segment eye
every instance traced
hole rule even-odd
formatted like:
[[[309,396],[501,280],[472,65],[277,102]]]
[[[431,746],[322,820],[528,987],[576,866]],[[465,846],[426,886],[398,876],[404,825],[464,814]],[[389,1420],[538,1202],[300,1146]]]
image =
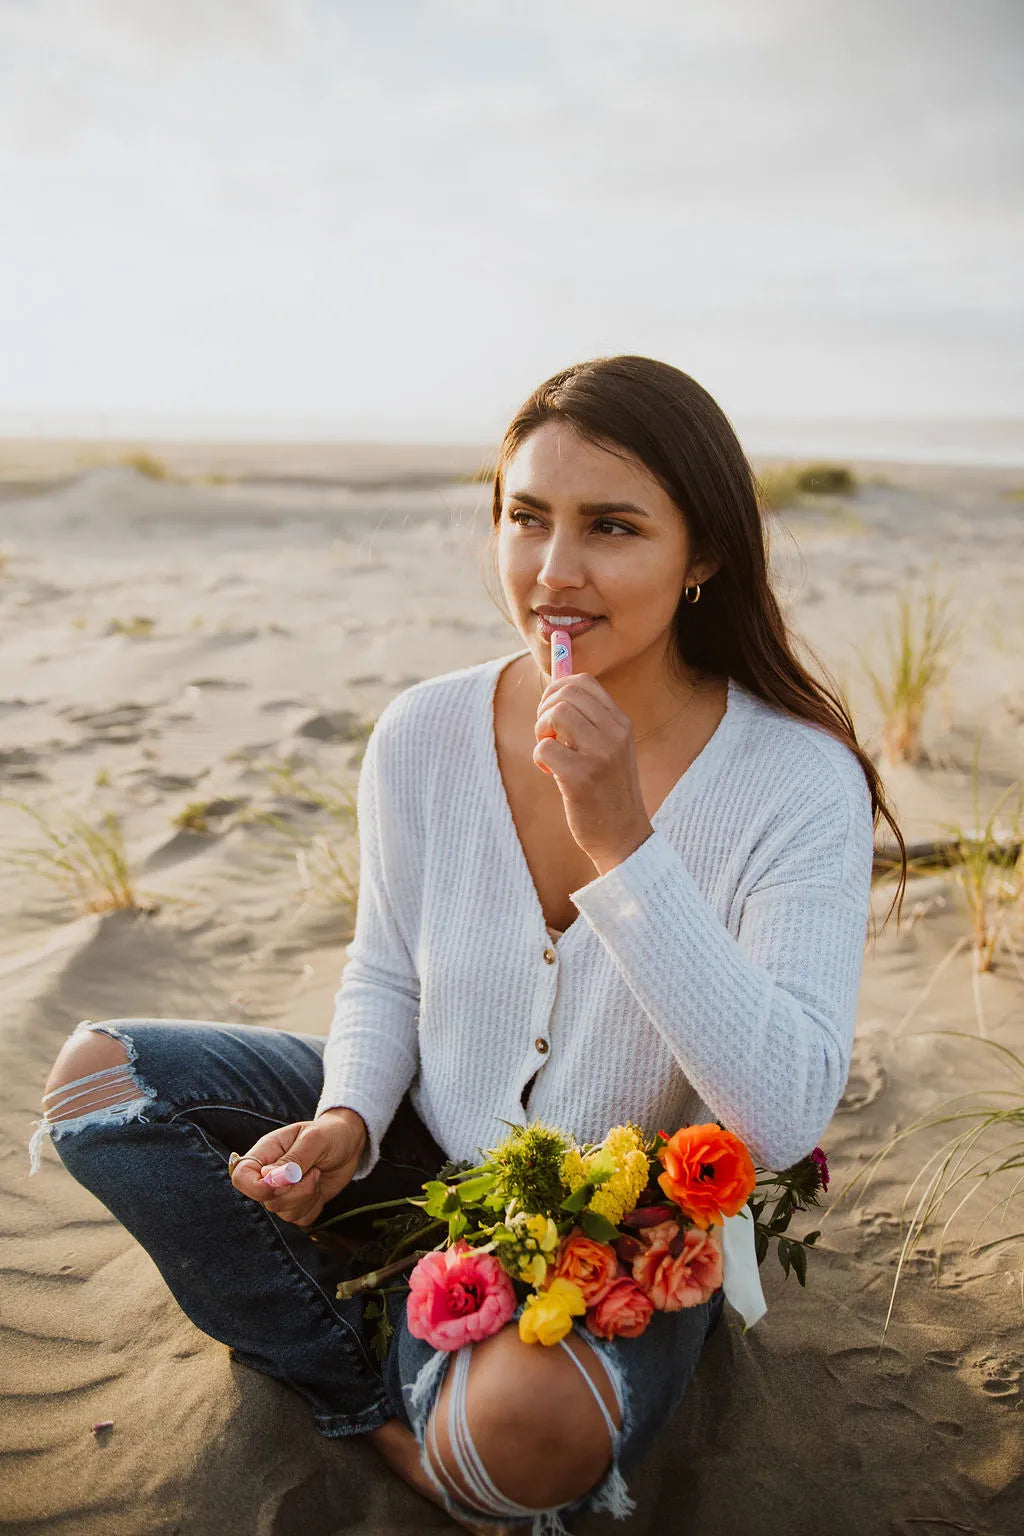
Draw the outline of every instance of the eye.
[[[596,519],[593,525],[595,529],[603,528],[616,530],[617,533],[625,535],[634,535],[637,531],[630,525],[610,519]],[[520,510],[514,510],[509,515],[509,521],[525,527],[524,519],[531,519],[536,520],[536,514]]]

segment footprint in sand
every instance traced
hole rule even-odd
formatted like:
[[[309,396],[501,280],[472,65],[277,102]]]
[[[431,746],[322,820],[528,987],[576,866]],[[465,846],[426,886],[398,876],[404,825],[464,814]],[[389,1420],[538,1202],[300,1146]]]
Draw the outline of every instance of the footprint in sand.
[[[73,724],[87,727],[90,739],[98,743],[128,744],[140,741],[147,716],[152,706],[130,703],[109,710],[97,711],[69,710],[62,711]]]
[[[361,717],[353,711],[339,710],[315,714],[296,727],[295,735],[325,742],[347,742],[358,739],[363,729]]]
[[[888,1079],[878,1057],[864,1045],[855,1041],[852,1056],[851,1067],[845,1091],[837,1107],[837,1111],[859,1111],[873,1103],[885,1088]]]
[[[993,1356],[989,1355],[977,1362],[977,1366],[983,1373],[981,1389],[987,1396],[1007,1399],[1024,1395],[1024,1363],[1019,1356]]]
[[[925,1360],[943,1369],[958,1369],[964,1362],[964,1354],[951,1350],[938,1350],[925,1353]]]
[[[41,780],[46,776],[34,766],[40,760],[40,754],[24,748],[13,748],[0,751],[0,777],[16,780]]]

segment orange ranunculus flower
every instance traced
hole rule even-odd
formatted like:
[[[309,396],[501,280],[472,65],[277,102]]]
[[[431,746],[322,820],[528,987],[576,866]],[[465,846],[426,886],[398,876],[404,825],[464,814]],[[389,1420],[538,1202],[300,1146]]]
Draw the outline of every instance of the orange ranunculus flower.
[[[706,1302],[723,1283],[722,1253],[713,1233],[690,1227],[681,1232],[675,1220],[647,1229],[644,1235],[645,1249],[632,1262],[633,1279],[659,1311],[674,1311]]]
[[[630,1276],[619,1276],[612,1284],[595,1307],[587,1311],[585,1320],[587,1329],[596,1336],[608,1340],[618,1337],[637,1337],[646,1329],[654,1310],[653,1303]]]
[[[754,1163],[745,1145],[737,1136],[713,1123],[680,1128],[658,1154],[665,1170],[656,1180],[662,1190],[692,1221],[705,1228],[741,1211],[757,1182]]]
[[[607,1244],[590,1239],[577,1226],[565,1240],[554,1270],[554,1277],[567,1279],[578,1286],[587,1307],[593,1307],[601,1300],[619,1273],[618,1257],[614,1249]]]

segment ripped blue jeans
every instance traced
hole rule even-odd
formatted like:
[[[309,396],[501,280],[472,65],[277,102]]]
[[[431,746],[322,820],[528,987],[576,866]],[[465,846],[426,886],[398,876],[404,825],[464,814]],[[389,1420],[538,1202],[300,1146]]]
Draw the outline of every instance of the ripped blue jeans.
[[[231,1151],[245,1152],[269,1129],[312,1117],[321,1091],[324,1038],[266,1029],[186,1020],[124,1019],[78,1025],[110,1036],[122,1044],[129,1061],[65,1085],[51,1094],[30,1148],[34,1168],[48,1135],[72,1176],[97,1196],[149,1253],[179,1305],[200,1330],[230,1346],[235,1358],[289,1385],[310,1403],[318,1431],[331,1438],[363,1434],[398,1416],[424,1448],[432,1409],[448,1369],[454,1369],[448,1426],[452,1449],[476,1505],[463,1503],[439,1477],[427,1448],[422,1463],[449,1512],[486,1526],[530,1520],[534,1536],[556,1536],[565,1530],[560,1517],[579,1509],[604,1509],[621,1518],[633,1510],[622,1474],[641,1461],[681,1400],[724,1302],[721,1289],[708,1303],[675,1313],[656,1313],[639,1339],[599,1341],[577,1319],[573,1329],[604,1363],[619,1405],[621,1431],[601,1404],[611,1440],[612,1462],[603,1480],[584,1496],[553,1511],[530,1508],[507,1499],[490,1480],[468,1433],[464,1410],[465,1376],[473,1346],[442,1353],[408,1333],[403,1295],[385,1296],[395,1332],[382,1368],[372,1350],[359,1299],[338,1300],[339,1259],[328,1247],[235,1191],[226,1168]],[[422,1124],[407,1094],[382,1141],[380,1161],[366,1178],[352,1184],[324,1208],[323,1219],[354,1207],[416,1193],[447,1157]],[[601,1398],[589,1372],[573,1359],[599,1403]]]

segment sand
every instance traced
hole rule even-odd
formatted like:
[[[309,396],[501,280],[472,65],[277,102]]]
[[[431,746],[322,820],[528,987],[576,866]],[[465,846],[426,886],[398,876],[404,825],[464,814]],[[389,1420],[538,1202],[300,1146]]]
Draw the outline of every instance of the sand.
[[[7,853],[40,840],[16,799],[50,816],[118,814],[148,912],[81,913],[38,867],[0,862],[3,1090],[0,1530],[73,1536],[318,1536],[457,1529],[444,1514],[395,1480],[366,1441],[323,1442],[296,1395],[236,1363],[180,1313],[149,1258],[45,1148],[41,1173],[29,1180],[26,1148],[48,1063],[79,1018],[188,1017],[326,1032],[350,919],[330,894],[323,836],[332,837],[347,870],[355,847],[295,783],[334,781],[353,789],[364,734],[387,700],[414,681],[518,649],[522,641],[487,596],[480,563],[488,490],[467,480],[487,453],[478,449],[158,447],[177,478],[156,479],[76,445],[15,444],[0,452],[0,795],[0,839]],[[950,1229],[936,1287],[934,1230],[903,1272],[883,1339],[900,1246],[902,1197],[942,1133],[906,1138],[864,1191],[832,1203],[880,1144],[954,1093],[1009,1085],[992,1047],[930,1032],[959,1029],[1024,1052],[1024,973],[1008,952],[981,978],[961,950],[922,1001],[924,987],[967,927],[962,895],[949,880],[913,882],[899,934],[893,920],[866,952],[854,1062],[845,1096],[823,1141],[833,1166],[830,1194],[793,1231],[823,1230],[803,1291],[770,1254],[762,1270],[768,1315],[745,1339],[728,1307],[678,1415],[630,1486],[640,1508],[627,1524],[589,1516],[574,1531],[739,1536],[933,1536],[952,1530],[1008,1535],[1024,1518],[1024,1244],[972,1248],[977,1220],[1012,1184],[988,1185]],[[977,740],[982,810],[1024,770],[1024,608],[1023,471],[863,464],[859,494],[789,512],[772,537],[780,592],[791,621],[849,690],[862,740],[876,750],[878,718],[853,648],[862,643],[881,659],[881,629],[907,576],[951,587],[964,631],[956,664],[925,718],[926,762],[882,767],[908,842],[940,836],[945,822],[973,820],[971,762]],[[980,1234],[979,1245],[1024,1229],[1020,1193]],[[191,801],[213,802],[206,833],[179,828],[172,820]],[[879,921],[891,892],[877,890]]]

